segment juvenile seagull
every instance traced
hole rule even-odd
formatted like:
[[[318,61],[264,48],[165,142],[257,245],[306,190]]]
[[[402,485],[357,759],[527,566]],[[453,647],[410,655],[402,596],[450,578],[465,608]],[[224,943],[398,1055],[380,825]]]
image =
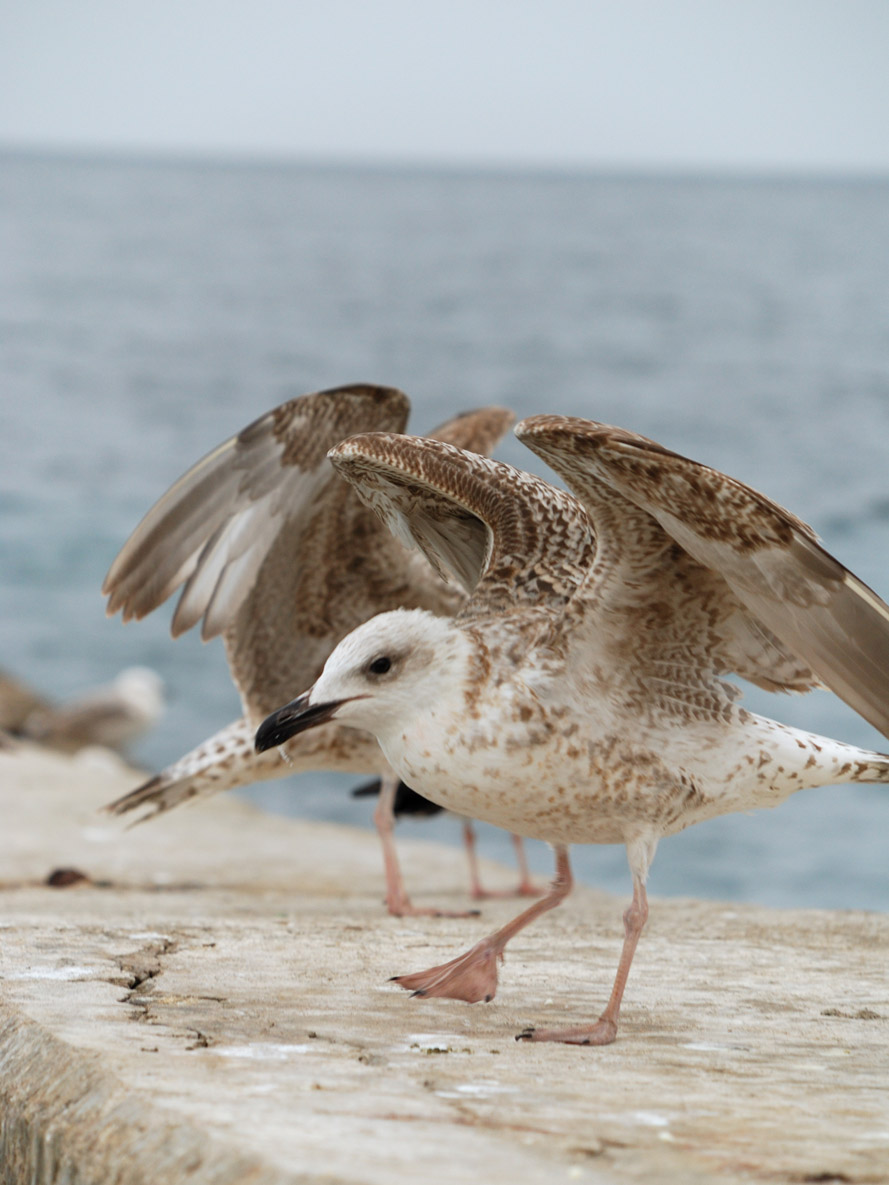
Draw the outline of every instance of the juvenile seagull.
[[[409,399],[396,389],[359,384],[295,398],[269,412],[199,461],[154,505],[124,545],[103,583],[110,615],[121,609],[124,620],[143,618],[184,585],[170,628],[175,638],[202,619],[201,638],[223,637],[231,674],[241,696],[244,715],[107,808],[117,814],[147,806],[149,818],[192,798],[298,772],[319,769],[380,775],[384,787],[375,817],[383,848],[389,911],[398,915],[441,912],[413,907],[405,891],[392,838],[394,799],[398,783],[372,735],[336,723],[291,743],[281,752],[256,754],[252,740],[258,723],[287,696],[294,678],[305,686],[317,677],[335,644],[354,627],[379,612],[401,606],[450,616],[465,598],[439,578],[422,556],[405,551],[326,461],[327,451],[349,434],[377,430],[404,431],[409,413]],[[514,419],[509,411],[492,407],[455,417],[436,431],[435,436],[477,452],[490,452]]]
[[[424,795],[456,811],[550,842],[557,853],[557,877],[548,895],[451,963],[396,978],[416,995],[490,1001],[497,987],[497,961],[516,932],[563,900],[572,886],[568,847],[571,843],[625,843],[633,882],[633,899],[624,916],[625,937],[612,993],[598,1021],[579,1028],[525,1030],[521,1039],[604,1045],[615,1039],[626,978],[648,911],[645,882],[659,838],[723,813],[776,805],[797,790],[826,784],[889,781],[889,757],[786,726],[742,709],[724,675],[731,671],[769,689],[803,691],[826,684],[886,735],[889,731],[889,606],[822,549],[810,528],[781,507],[738,481],[626,430],[548,414],[524,420],[515,433],[566,480],[576,497],[525,473],[441,443],[383,434],[347,439],[330,453],[334,464],[401,539],[419,546],[439,569],[451,571],[473,595],[452,620],[417,611],[387,612],[357,629],[336,647],[314,687],[263,722],[256,739],[262,751],[324,721],[347,723],[374,733],[393,768]]]

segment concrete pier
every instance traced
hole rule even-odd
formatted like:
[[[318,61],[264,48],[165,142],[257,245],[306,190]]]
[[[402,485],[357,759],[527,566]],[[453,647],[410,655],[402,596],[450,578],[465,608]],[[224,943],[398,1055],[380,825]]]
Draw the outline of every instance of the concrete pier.
[[[3,1183],[87,1185],[309,1185],[602,1182],[889,1182],[889,918],[879,914],[773,910],[687,901],[654,900],[629,981],[619,1041],[605,1050],[531,1045],[512,1039],[524,1026],[579,1023],[598,1015],[610,988],[621,942],[623,901],[583,888],[509,947],[496,1000],[487,1005],[411,999],[387,978],[443,961],[516,912],[514,900],[487,902],[479,919],[392,919],[383,911],[379,846],[370,832],[271,818],[226,795],[129,831],[98,810],[139,777],[101,753],[66,759],[17,745],[0,751],[0,1174]],[[459,852],[417,841],[400,847],[417,900],[463,908],[464,871]],[[52,888],[46,878],[60,868],[81,873],[55,878],[76,883]],[[489,879],[507,884],[512,873],[489,867]]]

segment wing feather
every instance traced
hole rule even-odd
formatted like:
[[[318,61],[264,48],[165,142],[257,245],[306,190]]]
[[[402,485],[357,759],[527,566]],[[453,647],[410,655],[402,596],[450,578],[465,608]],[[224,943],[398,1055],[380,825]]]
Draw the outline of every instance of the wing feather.
[[[517,425],[517,435],[561,474],[585,504],[601,503],[608,494],[627,501],[647,515],[698,564],[723,582],[737,606],[758,625],[768,665],[759,672],[765,682],[775,674],[776,661],[792,668],[795,659],[798,683],[808,668],[813,673],[809,685],[820,680],[883,733],[889,736],[889,606],[822,547],[810,527],[774,501],[725,474],[676,454],[639,435],[595,422],[540,415]]]
[[[464,613],[482,616],[508,610],[516,604],[562,610],[586,576],[596,546],[588,518],[576,499],[534,476],[439,440],[375,433],[350,438],[331,450],[330,458],[337,471],[355,486],[360,497],[380,516],[398,538],[422,550],[436,569],[457,579],[472,597]]]
[[[390,388],[356,385],[292,399],[265,415],[203,458],[168,490],[143,519],[115,559],[104,582],[109,614],[122,610],[124,620],[143,617],[167,599],[181,584],[186,583],[174,621],[174,635],[196,624],[217,598],[212,624],[205,622],[206,637],[222,632],[238,608],[279,532],[307,515],[334,479],[325,457],[328,447],[352,432],[374,428],[401,430],[406,424],[409,406],[405,394]]]
[[[231,671],[248,717],[260,719],[298,687],[312,682],[337,641],[369,615],[403,605],[451,613],[459,607],[461,597],[438,580],[422,558],[406,553],[326,461],[327,450],[349,434],[379,429],[401,433],[407,424],[408,400],[399,390],[364,385],[341,388],[291,400],[251,424],[190,469],[153,507],[123,548],[105,580],[109,612],[122,610],[125,619],[144,616],[182,587],[171,627],[174,637],[200,623],[204,640],[222,634]],[[513,414],[501,408],[485,408],[454,417],[435,431],[481,452],[492,448],[511,424]]]

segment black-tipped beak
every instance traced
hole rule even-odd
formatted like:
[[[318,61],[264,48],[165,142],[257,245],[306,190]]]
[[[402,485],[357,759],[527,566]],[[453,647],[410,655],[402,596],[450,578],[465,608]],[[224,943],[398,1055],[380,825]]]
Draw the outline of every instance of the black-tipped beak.
[[[284,743],[293,736],[314,726],[330,720],[343,701],[308,705],[308,692],[269,715],[258,728],[255,738],[255,752],[260,753]]]

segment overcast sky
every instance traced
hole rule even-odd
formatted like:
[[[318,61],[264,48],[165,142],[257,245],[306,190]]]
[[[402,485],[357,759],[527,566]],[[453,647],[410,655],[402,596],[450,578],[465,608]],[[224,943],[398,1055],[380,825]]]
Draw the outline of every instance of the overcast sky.
[[[889,171],[889,0],[446,0],[0,0],[0,143],[305,158],[507,164]]]

